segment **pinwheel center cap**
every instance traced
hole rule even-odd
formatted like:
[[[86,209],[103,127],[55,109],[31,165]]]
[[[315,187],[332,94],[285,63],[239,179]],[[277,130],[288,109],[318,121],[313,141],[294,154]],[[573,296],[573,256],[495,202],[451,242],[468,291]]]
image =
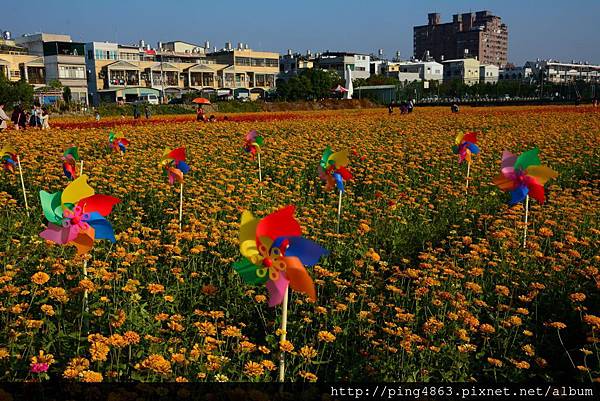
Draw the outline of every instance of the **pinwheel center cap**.
[[[273,265],[273,261],[269,258],[264,258],[262,262],[263,266],[268,268],[272,266]]]

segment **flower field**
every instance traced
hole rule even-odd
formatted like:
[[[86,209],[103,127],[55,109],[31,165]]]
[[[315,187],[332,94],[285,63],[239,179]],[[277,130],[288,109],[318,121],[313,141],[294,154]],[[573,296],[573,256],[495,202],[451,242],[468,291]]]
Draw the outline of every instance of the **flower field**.
[[[454,116],[445,108],[418,108],[411,115],[387,114],[387,110],[280,113],[270,118],[247,115],[207,124],[167,116],[153,118],[150,123],[95,126],[84,120],[51,121],[51,131],[4,131],[0,145],[11,144],[20,155],[31,215],[26,214],[19,175],[4,171],[0,185],[0,267],[0,378],[5,381],[44,380],[51,377],[80,381],[276,381],[280,352],[285,353],[287,381],[498,381],[565,380],[586,382],[600,380],[600,118],[598,109],[582,107],[467,108]],[[240,257],[238,234],[243,209],[262,217],[292,203],[305,236],[330,251],[309,271],[318,292],[315,303],[299,292],[290,292],[286,342],[279,343],[281,307],[269,308],[265,286],[247,286],[231,266]],[[62,153],[69,146],[78,145],[85,172],[96,192],[120,198],[109,217],[118,242],[97,241],[88,256],[76,256],[74,247],[51,244],[38,236],[47,224],[40,206],[39,191],[58,192],[68,184],[62,169]],[[524,204],[508,207],[509,196],[491,183],[498,173],[503,149],[517,154],[537,146],[543,163],[560,174],[546,185],[546,204],[530,201],[527,247],[523,248]],[[338,193],[325,191],[316,170],[326,145],[335,150],[349,149],[352,180],[347,182],[342,205],[340,233],[336,235]],[[184,177],[183,230],[179,230],[179,185],[170,186],[158,165],[164,148],[186,147],[190,172]],[[466,164],[459,165],[451,149],[457,133],[478,130],[481,153],[473,156],[468,191],[465,195]],[[242,149],[245,133],[255,129],[263,135],[261,183],[256,163]],[[131,143],[123,157],[106,149],[110,130],[124,135]],[[83,259],[87,259],[87,279],[82,272]]]

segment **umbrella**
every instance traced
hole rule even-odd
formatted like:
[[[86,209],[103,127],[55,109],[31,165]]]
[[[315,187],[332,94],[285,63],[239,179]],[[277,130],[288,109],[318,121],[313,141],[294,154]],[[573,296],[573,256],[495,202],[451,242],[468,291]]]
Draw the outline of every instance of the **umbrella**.
[[[340,85],[339,85],[334,89],[333,90],[333,91],[338,92],[343,92],[341,93],[348,92],[348,90]]]
[[[208,99],[200,97],[193,99],[192,102],[198,104],[211,104],[211,103]]]

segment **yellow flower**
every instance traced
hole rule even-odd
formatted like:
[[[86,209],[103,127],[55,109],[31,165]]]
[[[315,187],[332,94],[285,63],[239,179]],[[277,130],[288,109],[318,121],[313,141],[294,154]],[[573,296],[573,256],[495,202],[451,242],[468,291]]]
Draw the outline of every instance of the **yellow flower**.
[[[101,373],[96,372],[88,370],[81,372],[81,381],[83,382],[87,382],[91,383],[96,382],[101,382],[103,381],[103,377]]]
[[[263,360],[261,363],[264,368],[270,371],[272,371],[276,369],[276,367],[274,363],[272,361],[268,360]]]
[[[315,357],[317,356],[317,351],[312,347],[308,346],[304,346],[299,350],[299,355],[303,357],[305,359],[310,360]]]
[[[136,365],[136,369],[141,369],[150,370],[158,374],[163,375],[167,375],[171,373],[171,366],[170,362],[160,355],[156,354],[152,354],[141,362],[140,364]]]
[[[299,376],[310,382],[316,382],[318,378],[315,374],[308,372],[304,371],[300,371],[299,374]]]
[[[335,341],[336,338],[337,337],[328,331],[319,331],[317,337],[319,341],[330,343],[334,341]]]
[[[109,346],[102,342],[96,341],[91,344],[89,351],[91,356],[92,361],[105,361],[107,360],[107,356],[110,349]]]
[[[32,282],[38,285],[42,285],[49,281],[50,278],[49,275],[43,272],[38,272],[34,274],[33,274],[31,278]]]
[[[294,346],[293,345],[290,341],[285,340],[281,340],[279,344],[280,346],[280,350],[283,352],[291,352],[294,350]]]
[[[503,365],[502,361],[494,358],[488,357],[487,360],[490,364],[496,367],[502,367]]]
[[[252,377],[257,377],[263,375],[264,371],[264,369],[262,365],[255,362],[250,361],[245,364],[244,368],[244,372],[247,376]]]

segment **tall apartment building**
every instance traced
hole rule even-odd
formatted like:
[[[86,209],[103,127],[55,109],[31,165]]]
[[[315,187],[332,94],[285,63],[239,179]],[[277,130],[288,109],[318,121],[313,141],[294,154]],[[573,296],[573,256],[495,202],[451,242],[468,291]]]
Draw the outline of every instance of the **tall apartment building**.
[[[451,59],[461,59],[467,57],[474,57],[484,64],[491,64],[501,67],[508,63],[508,29],[506,24],[502,23],[501,18],[493,15],[487,10],[472,13],[454,14],[452,22],[440,23],[440,13],[428,13],[428,24],[414,27],[414,38],[413,49],[415,58],[422,59],[427,53],[438,62]]]

